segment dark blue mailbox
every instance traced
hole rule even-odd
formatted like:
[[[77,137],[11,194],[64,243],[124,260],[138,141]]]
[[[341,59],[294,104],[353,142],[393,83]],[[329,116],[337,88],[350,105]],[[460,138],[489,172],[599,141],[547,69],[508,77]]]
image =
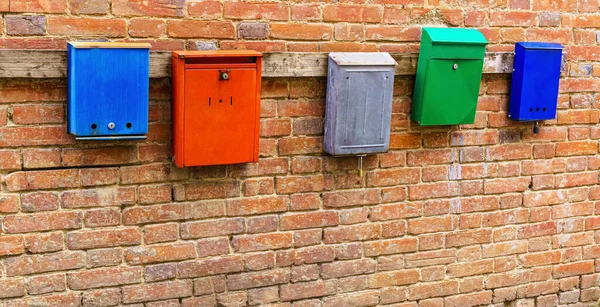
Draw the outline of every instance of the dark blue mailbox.
[[[132,139],[145,139],[148,132],[149,61],[149,44],[141,43],[81,42],[76,42],[68,44],[68,132],[74,134],[78,140],[109,140]]]
[[[532,121],[552,119],[556,118],[556,113],[563,47],[559,44],[553,43],[523,42],[516,44],[515,50],[514,67],[512,79],[509,116],[512,120],[527,121]]]

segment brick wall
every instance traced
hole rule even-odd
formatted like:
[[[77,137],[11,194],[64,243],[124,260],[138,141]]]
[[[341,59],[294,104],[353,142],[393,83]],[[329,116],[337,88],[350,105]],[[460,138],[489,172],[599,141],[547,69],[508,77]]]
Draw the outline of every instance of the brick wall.
[[[147,141],[77,142],[65,132],[66,82],[61,79],[0,79],[0,170],[3,179],[0,194],[0,306],[242,306],[246,305],[298,306],[467,306],[483,304],[498,306],[596,306],[600,295],[600,202],[598,140],[600,70],[596,28],[600,27],[597,0],[479,0],[393,0],[242,2],[163,0],[0,0],[0,48],[64,49],[69,39],[141,40],[151,42],[155,49],[251,48],[263,51],[417,51],[420,27],[424,24],[479,27],[490,41],[489,51],[511,51],[515,41],[553,40],[567,45],[568,69],[561,83],[558,119],[543,122],[539,135],[532,135],[532,124],[507,121],[509,75],[484,76],[475,124],[449,127],[420,127],[408,120],[414,77],[396,78],[390,152],[365,158],[366,177],[357,177],[357,158],[333,158],[322,153],[325,78],[263,79],[260,163],[254,164],[176,169],[170,162],[170,79],[151,80],[150,131]]]

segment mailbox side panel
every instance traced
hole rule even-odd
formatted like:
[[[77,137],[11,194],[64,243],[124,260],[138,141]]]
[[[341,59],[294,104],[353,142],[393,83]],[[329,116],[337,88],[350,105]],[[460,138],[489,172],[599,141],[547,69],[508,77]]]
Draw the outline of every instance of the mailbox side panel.
[[[383,66],[351,66],[340,69],[342,73],[337,77],[342,79],[338,84],[338,98],[337,102],[335,144],[334,150],[336,155],[350,155],[386,152],[389,147],[389,141],[394,68]]]
[[[411,114],[411,119],[417,122],[421,122],[422,114],[423,102],[423,98],[425,78],[426,73],[428,64],[430,59],[432,46],[430,40],[427,40],[426,36],[424,35],[421,46],[418,59],[416,76],[415,81]]]
[[[328,75],[326,95],[326,108],[324,126],[324,151],[335,156],[336,152],[335,149],[336,145],[335,140],[337,113],[338,94],[339,82],[338,74],[342,72],[339,71],[339,67],[333,60],[329,59],[328,62]]]
[[[562,50],[532,49],[528,49],[520,48],[518,53],[519,61],[515,63],[515,70],[511,93],[510,108],[510,117],[514,120],[544,120],[556,118],[556,111],[559,88],[560,70],[562,55]]]
[[[184,116],[185,78],[185,59],[174,56],[172,58],[172,81],[173,101],[172,120],[173,124],[172,129],[172,144],[173,160],[175,165],[180,168],[184,166]]]
[[[73,55],[70,61],[72,67],[69,79],[69,101],[70,119],[74,117],[71,131],[76,131],[76,136],[83,137],[113,137],[137,135],[146,135],[148,131],[149,54],[149,49],[83,48],[71,53]]]

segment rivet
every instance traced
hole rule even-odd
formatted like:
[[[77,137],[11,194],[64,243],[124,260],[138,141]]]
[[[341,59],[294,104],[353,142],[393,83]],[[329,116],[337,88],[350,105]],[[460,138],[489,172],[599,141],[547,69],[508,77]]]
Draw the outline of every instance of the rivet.
[[[108,129],[113,130],[115,128],[115,124],[112,122],[108,124]]]

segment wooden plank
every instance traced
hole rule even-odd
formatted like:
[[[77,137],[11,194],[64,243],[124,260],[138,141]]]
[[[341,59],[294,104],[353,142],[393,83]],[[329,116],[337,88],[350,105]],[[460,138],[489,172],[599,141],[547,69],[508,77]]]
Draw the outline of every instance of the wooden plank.
[[[0,78],[66,78],[66,51],[28,50],[0,50]],[[263,77],[323,77],[327,75],[327,53],[297,53],[288,52],[284,53],[263,53]],[[513,58],[513,53],[486,53],[484,61],[484,74],[506,74],[512,72]],[[150,78],[156,78],[171,77],[171,52],[150,52]],[[391,53],[392,57],[397,61],[396,75],[414,75],[416,70],[418,54],[409,54]],[[564,63],[567,55],[563,54],[563,73],[566,67]]]

